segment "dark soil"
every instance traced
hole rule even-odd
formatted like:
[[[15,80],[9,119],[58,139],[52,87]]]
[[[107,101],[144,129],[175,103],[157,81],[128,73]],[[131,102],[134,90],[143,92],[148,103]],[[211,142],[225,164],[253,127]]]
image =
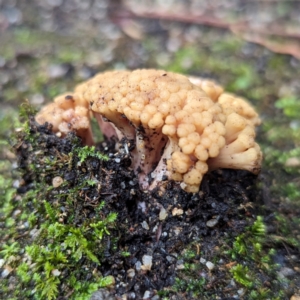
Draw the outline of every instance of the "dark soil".
[[[72,223],[80,227],[88,219],[92,219],[97,212],[94,208],[103,200],[105,205],[101,212],[105,217],[111,212],[117,212],[118,216],[117,222],[118,226],[104,240],[104,254],[101,258],[101,266],[96,266],[103,276],[113,275],[117,283],[111,293],[117,297],[126,294],[129,299],[141,299],[148,290],[149,298],[165,288],[173,286],[181,266],[190,259],[184,256],[189,246],[197,253],[191,258],[195,262],[204,256],[207,261],[212,260],[216,264],[215,257],[226,240],[232,240],[245,231],[245,228],[253,223],[258,212],[256,207],[262,204],[261,194],[256,185],[256,176],[244,171],[223,170],[215,171],[205,176],[199,193],[193,194],[184,192],[176,182],[166,180],[152,192],[144,192],[139,189],[137,178],[130,168],[130,154],[126,145],[127,141],[123,140],[118,146],[118,151],[114,151],[116,144],[105,142],[99,144],[99,149],[111,158],[106,162],[94,157],[87,158],[84,163],[78,165],[78,157],[73,156],[72,168],[67,164],[60,164],[59,172],[67,183],[46,193],[47,201],[57,207],[61,207],[64,212],[62,223]],[[45,171],[38,152],[43,152],[45,156],[58,159],[66,156],[80,145],[80,140],[72,133],[63,138],[59,138],[51,132],[51,126],[47,125],[39,126],[31,119],[30,126],[31,135],[37,137],[37,143],[22,141],[15,146],[23,176],[24,183],[19,189],[19,194],[31,189],[42,180],[50,187],[54,172]],[[204,267],[196,272],[206,280],[205,295],[226,299],[235,292],[236,288],[227,288],[229,281],[226,268],[218,267],[212,273]],[[87,177],[97,179],[98,184],[94,186],[82,186],[81,197],[74,202],[72,220],[68,208],[67,197],[56,197],[60,194],[64,195],[73,187],[80,184]],[[143,255],[153,257],[151,270],[143,269]],[[192,299],[192,295],[188,293],[178,293],[174,299]],[[221,253],[219,257],[224,259],[223,266],[230,262]],[[39,171],[32,171],[32,164],[38,165]],[[266,274],[260,274],[264,281],[270,280]],[[127,257],[122,256],[123,251],[130,252]],[[61,299],[65,299],[63,290]],[[163,216],[164,209],[167,216]]]

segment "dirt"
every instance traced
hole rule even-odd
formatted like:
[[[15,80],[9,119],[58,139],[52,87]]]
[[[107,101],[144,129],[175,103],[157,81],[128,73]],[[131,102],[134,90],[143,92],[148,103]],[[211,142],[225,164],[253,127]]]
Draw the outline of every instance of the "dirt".
[[[166,180],[158,187],[152,191],[145,192],[140,190],[137,177],[130,168],[131,160],[127,145],[129,141],[123,140],[115,151],[116,145],[110,141],[99,144],[98,149],[111,158],[106,162],[94,157],[88,157],[82,164],[78,164],[78,157],[74,156],[71,164],[55,164],[60,166],[59,173],[67,183],[44,194],[48,202],[55,207],[60,207],[64,213],[59,222],[66,224],[72,222],[77,228],[94,218],[100,201],[104,201],[105,205],[101,212],[103,218],[113,211],[118,214],[116,227],[103,240],[104,247],[100,266],[93,265],[104,276],[113,275],[116,283],[111,293],[116,299],[127,294],[127,299],[142,299],[146,292],[151,298],[159,291],[173,286],[182,266],[191,259],[184,256],[188,246],[196,252],[191,261],[195,262],[204,256],[206,261],[215,261],[215,257],[228,239],[232,241],[254,222],[262,204],[263,198],[257,186],[257,177],[247,171],[221,170],[215,171],[205,176],[199,193],[192,194],[184,192],[178,183]],[[22,139],[16,148],[19,164],[23,174],[23,185],[18,189],[19,193],[24,193],[43,181],[49,188],[52,184],[54,169],[45,172],[44,157],[49,157],[53,160],[63,158],[80,145],[80,141],[73,132],[64,138],[60,138],[53,134],[49,125],[38,126],[32,118],[30,124],[30,135],[36,138],[36,144]],[[236,292],[236,288],[226,289],[230,282],[227,269],[219,266],[211,273],[205,266],[196,272],[206,280],[204,287],[206,297],[219,297],[226,300]],[[78,186],[85,178],[93,178],[97,180],[97,186],[82,186],[79,198],[70,206],[67,201],[67,196],[58,197],[58,195],[66,195],[74,187]],[[169,297],[175,295],[175,299],[193,299],[192,295],[188,291],[175,293],[170,290]],[[143,257],[146,255],[152,258],[152,266],[148,269],[143,266]],[[221,254],[223,266],[231,262],[229,258]],[[265,281],[271,280],[270,276],[262,271],[260,277]],[[123,250],[129,253],[125,258],[122,254]],[[268,215],[268,222],[272,222],[272,216]],[[32,172],[32,164],[38,167]],[[65,290],[59,298],[64,299]],[[282,257],[287,250],[282,249]],[[80,260],[79,264],[88,263]],[[63,275],[67,278],[68,274]]]

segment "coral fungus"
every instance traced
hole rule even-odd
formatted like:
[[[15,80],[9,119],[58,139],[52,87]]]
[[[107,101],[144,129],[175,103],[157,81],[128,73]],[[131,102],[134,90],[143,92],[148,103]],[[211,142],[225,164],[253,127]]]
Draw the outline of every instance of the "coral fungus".
[[[189,192],[197,192],[204,174],[209,170],[220,168],[244,169],[257,174],[260,168],[262,155],[258,144],[254,142],[255,134],[255,125],[259,125],[259,117],[252,107],[245,100],[223,92],[222,88],[210,81],[187,77],[182,75],[161,70],[144,69],[132,71],[113,71],[101,73],[84,83],[76,87],[74,92],[56,98],[53,103],[43,108],[36,118],[37,122],[41,123],[48,122],[53,124],[53,130],[62,134],[75,129],[86,143],[92,143],[92,136],[89,123],[90,111],[94,114],[103,133],[108,138],[115,136],[119,141],[124,137],[135,145],[131,153],[132,157],[132,167],[139,178],[140,186],[144,189],[154,188],[162,180],[166,178],[181,182],[182,188]]]

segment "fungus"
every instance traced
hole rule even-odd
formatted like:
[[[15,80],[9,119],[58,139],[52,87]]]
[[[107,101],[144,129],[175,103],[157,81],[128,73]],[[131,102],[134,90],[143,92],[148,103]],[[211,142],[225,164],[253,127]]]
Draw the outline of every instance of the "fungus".
[[[90,123],[90,119],[88,106],[88,102],[80,98],[79,98],[77,94],[70,93],[66,93],[55,98],[53,103],[51,103],[42,108],[40,112],[36,115],[36,121],[40,124],[47,122],[52,124],[52,130],[59,133],[60,135],[64,135],[72,130],[76,130],[77,134],[82,138],[84,143],[88,145],[92,145],[94,143],[93,140]]]
[[[182,75],[160,70],[137,70],[133,71],[112,71],[99,74],[86,82],[76,87],[74,93],[61,96],[55,99],[53,103],[45,107],[36,117],[37,122],[42,123],[46,121],[53,124],[53,130],[62,134],[75,129],[79,135],[85,139],[86,143],[92,143],[92,136],[89,123],[89,113],[88,106],[95,116],[104,135],[108,138],[115,136],[118,140],[125,138],[135,145],[131,153],[132,157],[132,167],[138,176],[140,185],[144,189],[152,189],[162,180],[167,178],[182,182],[181,186],[188,192],[197,192],[204,174],[208,171],[219,167],[244,169],[254,172],[258,172],[261,161],[261,153],[258,146],[254,141],[255,134],[254,127],[259,122],[258,116],[250,105],[244,100],[228,94],[224,93],[222,88],[211,81],[193,78],[188,78]]]

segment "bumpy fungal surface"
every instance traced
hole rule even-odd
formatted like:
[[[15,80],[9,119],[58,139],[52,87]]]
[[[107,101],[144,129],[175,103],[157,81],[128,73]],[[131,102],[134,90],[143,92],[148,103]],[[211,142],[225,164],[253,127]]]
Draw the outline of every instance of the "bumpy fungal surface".
[[[148,70],[144,69],[132,71],[112,71],[99,74],[88,81],[76,87],[74,93],[67,94],[56,98],[54,102],[43,108],[36,118],[39,123],[49,122],[53,124],[53,130],[62,134],[75,129],[80,136],[88,143],[92,143],[92,137],[88,122],[89,110],[94,114],[104,135],[109,138],[114,136],[121,140],[124,136],[135,145],[132,152],[132,166],[139,178],[140,186],[144,189],[154,188],[161,180],[170,179],[182,182],[181,187],[190,192],[197,192],[204,174],[210,169],[223,168],[245,169],[255,173],[259,171],[262,157],[259,147],[254,141],[255,133],[254,127],[259,123],[258,115],[250,105],[244,100],[223,92],[222,88],[210,81],[194,78],[189,78],[182,75],[160,70]]]
[[[82,137],[85,144],[89,145],[93,144],[93,140],[90,125],[90,115],[88,102],[83,99],[80,99],[77,94],[70,93],[66,93],[55,98],[53,103],[48,104],[47,106],[43,107],[36,117],[36,121],[41,124],[47,122],[52,124],[52,129],[60,134],[64,135],[72,130],[76,130],[78,135]]]

